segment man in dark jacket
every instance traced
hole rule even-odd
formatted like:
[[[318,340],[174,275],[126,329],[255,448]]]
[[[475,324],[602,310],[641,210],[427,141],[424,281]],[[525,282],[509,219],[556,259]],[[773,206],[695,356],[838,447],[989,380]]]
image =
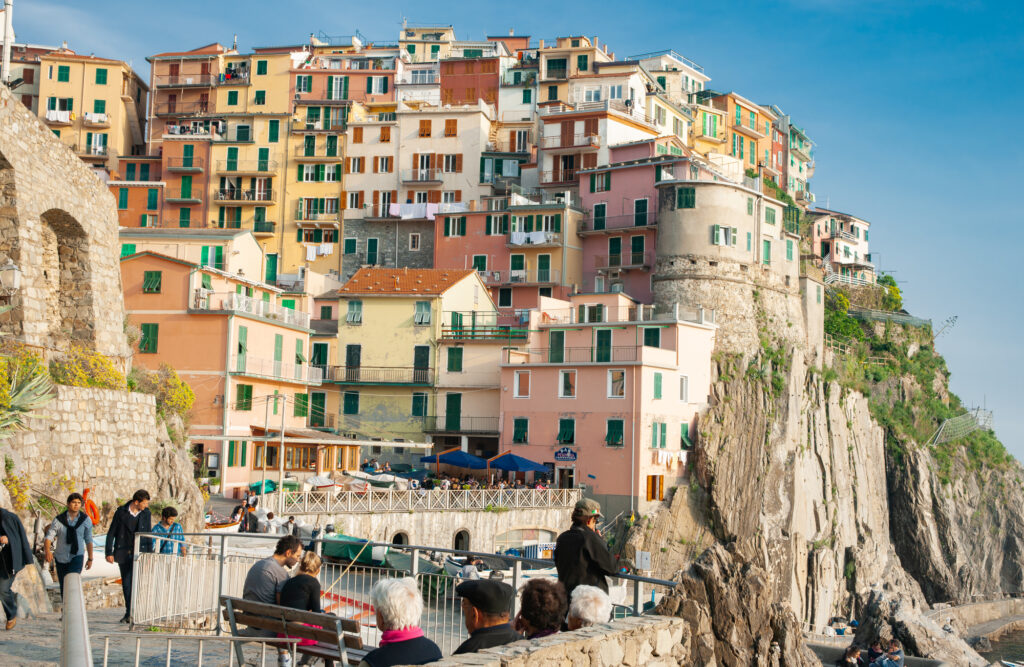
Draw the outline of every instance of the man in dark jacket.
[[[7,620],[5,630],[12,630],[16,624],[17,600],[16,594],[11,590],[17,574],[21,569],[33,562],[32,550],[22,523],[16,514],[0,507],[0,600]]]
[[[515,593],[510,585],[497,581],[477,579],[464,581],[456,587],[456,594],[462,598],[462,610],[465,626],[470,635],[453,653],[457,654],[472,653],[483,649],[504,645],[524,638],[513,628],[509,618]]]
[[[599,503],[591,499],[582,499],[576,503],[572,515],[572,527],[557,537],[554,558],[559,580],[565,587],[569,596],[577,585],[594,585],[607,593],[609,588],[605,577],[615,573],[615,564],[604,540],[597,531],[597,521],[602,517]]]
[[[150,497],[147,491],[140,489],[133,494],[132,500],[116,510],[107,533],[105,551],[107,562],[118,564],[122,580],[122,586],[126,611],[120,622],[130,623],[132,582],[134,561],[135,534],[151,532],[151,514],[148,509]],[[140,543],[140,552],[152,552],[152,538],[141,538]]]

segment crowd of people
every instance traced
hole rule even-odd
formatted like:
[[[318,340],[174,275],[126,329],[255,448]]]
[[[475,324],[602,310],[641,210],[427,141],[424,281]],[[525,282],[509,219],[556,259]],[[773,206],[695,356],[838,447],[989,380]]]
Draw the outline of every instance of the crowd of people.
[[[842,658],[836,663],[837,667],[866,667],[870,665],[876,667],[902,667],[906,664],[901,642],[894,638],[885,643],[880,639],[875,639],[866,650],[855,644],[846,649]]]
[[[549,489],[549,482],[543,477],[529,484],[521,480],[506,480],[502,479],[488,481],[467,475],[460,479],[454,476],[428,476],[424,480],[421,488],[429,490],[435,489],[448,490],[479,490],[530,489]]]

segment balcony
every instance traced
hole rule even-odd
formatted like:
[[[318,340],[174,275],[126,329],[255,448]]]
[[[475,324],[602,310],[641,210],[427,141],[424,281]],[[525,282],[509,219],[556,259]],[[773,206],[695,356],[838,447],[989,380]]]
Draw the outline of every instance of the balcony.
[[[234,355],[230,358],[229,373],[281,381],[315,385],[320,385],[323,381],[323,372],[321,367],[308,364],[286,362],[256,357],[246,354]]]
[[[537,82],[538,72],[534,71],[527,71],[515,69],[509,69],[504,72],[501,79],[501,86],[532,86]]]
[[[505,132],[505,137],[493,142],[488,142],[486,152],[491,153],[491,152],[521,154],[527,154],[531,153],[533,142],[532,132],[529,132],[524,141],[516,140],[510,140]]]
[[[388,384],[429,385],[433,384],[433,368],[362,366],[330,366],[330,381],[341,384]]]
[[[560,114],[569,114],[594,111],[611,111],[630,118],[635,121],[644,123],[652,128],[656,128],[654,121],[643,109],[629,100],[614,99],[594,102],[580,102],[573,104],[561,104],[544,106],[540,110],[541,116],[556,116]]]
[[[238,126],[229,128],[224,132],[210,134],[211,138],[213,142],[234,143],[255,143],[254,134],[251,128],[247,126],[244,127],[244,131],[239,131]]]
[[[208,74],[164,75],[158,75],[154,77],[153,85],[158,88],[165,87],[181,88],[186,87],[207,87],[211,86],[215,83],[216,79],[215,75]]]
[[[250,84],[250,72],[247,68],[245,69],[228,70],[218,76],[217,80],[217,84],[221,86],[246,85]]]
[[[544,81],[563,80],[568,79],[567,68],[556,68],[546,67],[544,74],[540,79]]]
[[[503,363],[510,364],[534,364],[611,363],[634,362],[640,359],[640,351],[643,346],[632,345],[628,346],[600,346],[580,347],[540,348],[524,350],[505,350]]]
[[[533,246],[536,247],[557,247],[562,245],[562,233],[550,231],[534,231],[530,232],[520,231],[512,231],[506,244],[509,247]]]
[[[648,269],[652,267],[654,262],[654,253],[650,251],[644,252],[625,252],[620,254],[616,254],[600,256],[595,256],[595,268],[601,271],[628,270],[629,269]]]
[[[107,146],[88,145],[76,149],[76,153],[83,159],[96,158],[105,158],[110,154]]]
[[[401,179],[403,183],[441,183],[442,179],[442,169],[427,169],[417,168],[415,169],[405,169],[401,171]]]
[[[275,234],[276,223],[269,221],[254,221],[252,229],[255,236],[269,236]]]
[[[524,319],[512,310],[503,311],[444,311],[441,339],[451,341],[506,341],[512,339],[527,339],[529,323],[528,316]]]
[[[328,153],[325,147],[320,147],[319,152],[315,150],[311,153],[304,145],[300,144],[295,147],[293,154],[296,161],[305,162],[330,162],[332,161],[339,162],[343,159],[340,154],[340,150],[336,147],[333,154]]]
[[[767,135],[757,128],[741,124],[733,124],[732,127],[733,130],[744,134],[755,139],[764,139]]]
[[[206,114],[210,112],[210,105],[208,101],[183,102],[161,102],[154,105],[154,115],[159,116],[190,115]]]
[[[612,216],[596,216],[592,215],[580,222],[579,233],[584,234],[616,232],[639,228],[648,228],[657,229],[657,212],[649,211],[644,213],[627,214]]]
[[[796,143],[791,143],[790,150],[793,154],[798,159],[804,162],[811,162],[813,159],[810,149]]]
[[[727,140],[726,134],[724,130],[720,131],[716,127],[716,133],[706,132],[702,126],[695,124],[694,127],[694,133],[696,138],[706,141],[724,144]]]
[[[545,171],[540,173],[540,184],[545,186],[558,185],[578,185],[577,177],[575,169],[563,169],[555,171]]]
[[[495,285],[539,285],[558,284],[560,280],[560,271],[551,269],[545,270],[521,270],[487,271],[481,272],[481,276],[485,283]]]
[[[343,119],[317,119],[316,121],[300,120],[292,120],[290,126],[291,131],[295,133],[318,132],[342,132],[346,130],[347,124]]]
[[[424,417],[424,423],[423,432],[428,433],[462,433],[499,434],[498,417],[476,417],[462,416],[457,415],[431,416]]]
[[[229,312],[254,316],[277,321],[286,324],[308,329],[310,320],[309,314],[280,306],[272,302],[231,292],[219,293],[203,289],[195,289],[193,296],[193,302],[190,310],[203,311]]]
[[[105,113],[101,113],[85,112],[83,119],[83,123],[86,127],[101,128],[110,128],[109,116]]]
[[[164,201],[168,203],[187,204],[198,204],[202,203],[202,194],[198,189],[194,188],[186,190],[165,188],[164,193]]]
[[[201,173],[204,169],[204,162],[203,158],[193,157],[170,157],[165,159],[165,170],[169,172],[182,173]]]
[[[343,255],[345,261],[350,262],[354,262],[359,266],[389,266],[387,253],[383,251],[379,251],[375,253],[364,252],[351,253]],[[395,265],[392,261],[391,266]]]
[[[400,85],[439,85],[439,73],[434,70],[406,70],[396,83]]]
[[[274,191],[270,189],[219,189],[214,192],[214,202],[234,203],[244,205],[252,205],[273,203],[274,199]]]
[[[573,135],[566,135],[546,136],[541,138],[541,147],[545,149],[574,148],[599,148],[601,144],[601,137],[597,135],[575,134]]]
[[[328,222],[337,223],[339,219],[339,211],[330,212],[316,211],[309,211],[300,203],[296,210],[295,217],[296,221],[323,222]]]
[[[55,110],[51,109],[46,111],[45,119],[48,124],[62,126],[71,125],[74,119],[74,114],[72,111],[64,110]]]
[[[278,166],[277,160],[221,160],[216,163],[216,173],[253,175],[272,174],[277,171]]]

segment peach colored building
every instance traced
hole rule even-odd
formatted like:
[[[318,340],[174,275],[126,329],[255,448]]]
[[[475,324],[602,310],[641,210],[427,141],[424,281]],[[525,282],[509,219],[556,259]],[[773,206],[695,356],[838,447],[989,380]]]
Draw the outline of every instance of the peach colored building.
[[[688,454],[696,431],[699,412],[706,406],[710,382],[711,356],[715,338],[712,312],[686,312],[679,306],[663,312],[620,294],[577,294],[567,301],[542,298],[539,309],[530,314],[528,345],[507,351],[501,367],[501,448],[553,467],[556,484],[562,488],[585,486],[588,495],[597,499],[610,517],[625,511],[642,512],[665,498],[668,488],[679,485],[689,472]]]

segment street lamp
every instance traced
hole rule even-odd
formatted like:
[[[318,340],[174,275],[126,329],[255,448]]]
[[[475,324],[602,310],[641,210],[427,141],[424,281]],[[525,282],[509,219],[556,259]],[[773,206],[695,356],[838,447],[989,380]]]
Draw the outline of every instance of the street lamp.
[[[9,297],[19,290],[21,285],[22,272],[20,268],[8,257],[5,263],[0,266],[0,295]]]

